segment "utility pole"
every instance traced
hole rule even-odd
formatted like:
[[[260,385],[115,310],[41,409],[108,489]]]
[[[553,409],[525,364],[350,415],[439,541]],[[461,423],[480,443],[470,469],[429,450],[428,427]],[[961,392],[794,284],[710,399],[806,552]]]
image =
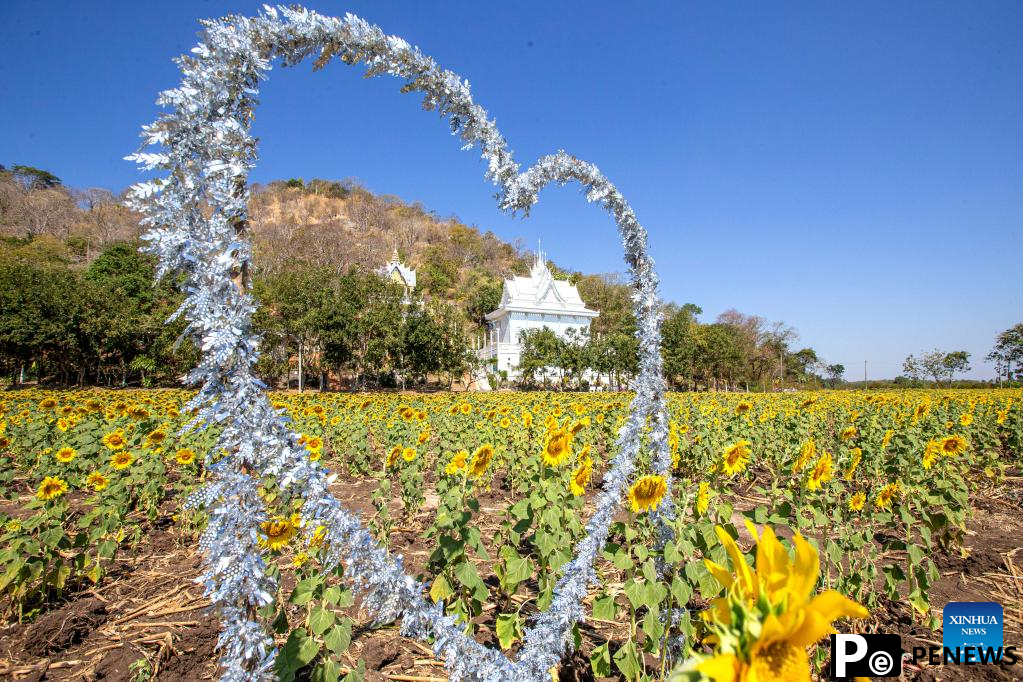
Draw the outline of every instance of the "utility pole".
[[[867,388],[867,360],[864,360],[864,390],[868,389]]]

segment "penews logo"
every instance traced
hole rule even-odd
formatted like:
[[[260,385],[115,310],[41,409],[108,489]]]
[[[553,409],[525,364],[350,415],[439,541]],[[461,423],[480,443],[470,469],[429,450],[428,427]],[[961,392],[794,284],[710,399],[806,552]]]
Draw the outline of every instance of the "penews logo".
[[[943,609],[943,644],[946,663],[950,657],[956,662],[969,663],[992,662],[989,656],[983,655],[990,651],[995,654],[994,660],[1001,658],[1003,643],[1003,606],[994,602],[950,602]]]

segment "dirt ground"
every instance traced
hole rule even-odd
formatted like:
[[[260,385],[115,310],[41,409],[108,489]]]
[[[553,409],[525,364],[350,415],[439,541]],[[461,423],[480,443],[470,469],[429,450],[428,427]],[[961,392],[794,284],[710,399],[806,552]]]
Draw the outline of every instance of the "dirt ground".
[[[201,569],[194,542],[170,523],[171,508],[134,553],[119,557],[111,572],[97,587],[76,593],[27,624],[10,623],[0,627],[0,680],[135,680],[139,660],[147,661],[157,680],[170,682],[215,679],[218,626],[195,580]],[[938,616],[948,601],[998,601],[1005,609],[1005,644],[1023,647],[1023,512],[1017,481],[1000,490],[986,492],[974,500],[975,514],[968,523],[967,556],[935,556],[942,577],[931,591],[931,604]],[[429,682],[446,680],[444,669],[426,645],[401,638],[394,627],[356,628],[344,662],[354,668],[362,658],[370,681]],[[915,623],[906,603],[890,602],[874,613],[868,630],[901,634],[903,649],[941,644],[941,634]],[[1012,667],[984,666],[915,667],[907,662],[903,679],[925,681],[1006,680],[1023,679],[1023,661]],[[628,625],[594,621],[582,625],[583,648],[562,664],[561,680],[593,680],[587,654],[609,638],[621,643],[628,634]],[[398,526],[391,539],[391,550],[405,555],[406,563],[413,572],[422,568],[431,549],[418,533],[432,515],[437,500],[428,498],[421,514],[405,527]],[[339,482],[334,492],[367,520],[372,511],[370,499],[375,480]],[[500,524],[505,499],[511,495],[498,485],[481,500],[481,529],[485,538]],[[496,645],[492,613],[486,611],[478,620],[478,640]]]

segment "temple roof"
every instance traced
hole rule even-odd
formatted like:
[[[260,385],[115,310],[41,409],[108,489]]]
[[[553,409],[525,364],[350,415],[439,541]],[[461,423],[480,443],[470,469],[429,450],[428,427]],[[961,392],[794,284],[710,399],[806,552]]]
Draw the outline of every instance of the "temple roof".
[[[386,277],[393,277],[395,273],[400,277],[403,284],[410,289],[416,288],[416,270],[407,266],[400,262],[398,252],[394,249],[390,262],[378,270],[378,273]]]
[[[555,280],[547,265],[542,252],[539,252],[528,277],[518,276],[505,280],[500,308],[486,315],[486,319],[491,320],[502,317],[509,312],[520,312],[566,314],[593,318],[599,316],[598,312],[587,308],[579,295],[577,287],[566,281]]]

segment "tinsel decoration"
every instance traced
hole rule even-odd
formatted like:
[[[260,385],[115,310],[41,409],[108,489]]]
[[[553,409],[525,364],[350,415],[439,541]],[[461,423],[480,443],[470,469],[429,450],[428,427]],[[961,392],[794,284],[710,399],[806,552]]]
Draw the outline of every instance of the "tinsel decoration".
[[[159,258],[158,278],[171,273],[184,278],[185,301],[175,315],[188,321],[185,333],[202,351],[201,361],[183,380],[199,389],[189,406],[197,411],[192,425],[220,425],[219,440],[205,457],[211,481],[188,501],[205,508],[210,518],[200,544],[206,559],[201,579],[223,627],[219,640],[223,681],[274,679],[275,644],[256,610],[272,602],[276,586],[266,570],[259,543],[259,524],[269,518],[257,488],[270,476],[294,499],[301,499],[306,538],[320,525],[327,527],[325,566],[343,563],[345,579],[360,592],[363,606],[380,622],[400,621],[403,635],[429,640],[453,679],[544,681],[572,644],[572,627],[585,617],[583,603],[588,587],[596,581],[595,562],[607,539],[611,521],[634,474],[636,457],[643,443],[653,451],[654,469],[666,477],[670,487],[656,515],[662,543],[671,540],[671,461],[660,353],[658,281],[647,248],[647,235],[619,190],[593,165],[561,151],[542,158],[523,172],[487,112],[473,101],[468,83],[401,39],[350,14],[340,20],[297,7],[265,8],[260,16],[205,20],[202,41],[178,61],[183,77],[181,86],[161,93],[157,102],[169,111],[143,129],[143,150],[128,157],[146,171],[159,170],[163,176],[131,186],[128,202],[144,216],[146,250]],[[253,258],[247,229],[248,175],[256,160],[256,145],[249,128],[260,84],[276,58],[291,67],[313,54],[319,68],[335,57],[348,64],[366,64],[368,76],[390,74],[405,80],[402,90],[423,93],[423,108],[440,113],[468,149],[478,147],[487,166],[485,177],[496,185],[499,209],[526,214],[548,183],[579,182],[588,201],[600,204],[617,222],[634,287],[633,299],[638,325],[640,368],[629,418],[618,435],[618,448],[574,555],[557,583],[550,608],[536,616],[524,633],[524,644],[515,662],[465,635],[441,604],[424,599],[425,587],[404,572],[402,560],[378,545],[364,525],[327,490],[333,478],[321,464],[309,460],[283,415],[274,410],[253,370],[258,356],[258,339],[251,326],[254,303],[247,284]]]

